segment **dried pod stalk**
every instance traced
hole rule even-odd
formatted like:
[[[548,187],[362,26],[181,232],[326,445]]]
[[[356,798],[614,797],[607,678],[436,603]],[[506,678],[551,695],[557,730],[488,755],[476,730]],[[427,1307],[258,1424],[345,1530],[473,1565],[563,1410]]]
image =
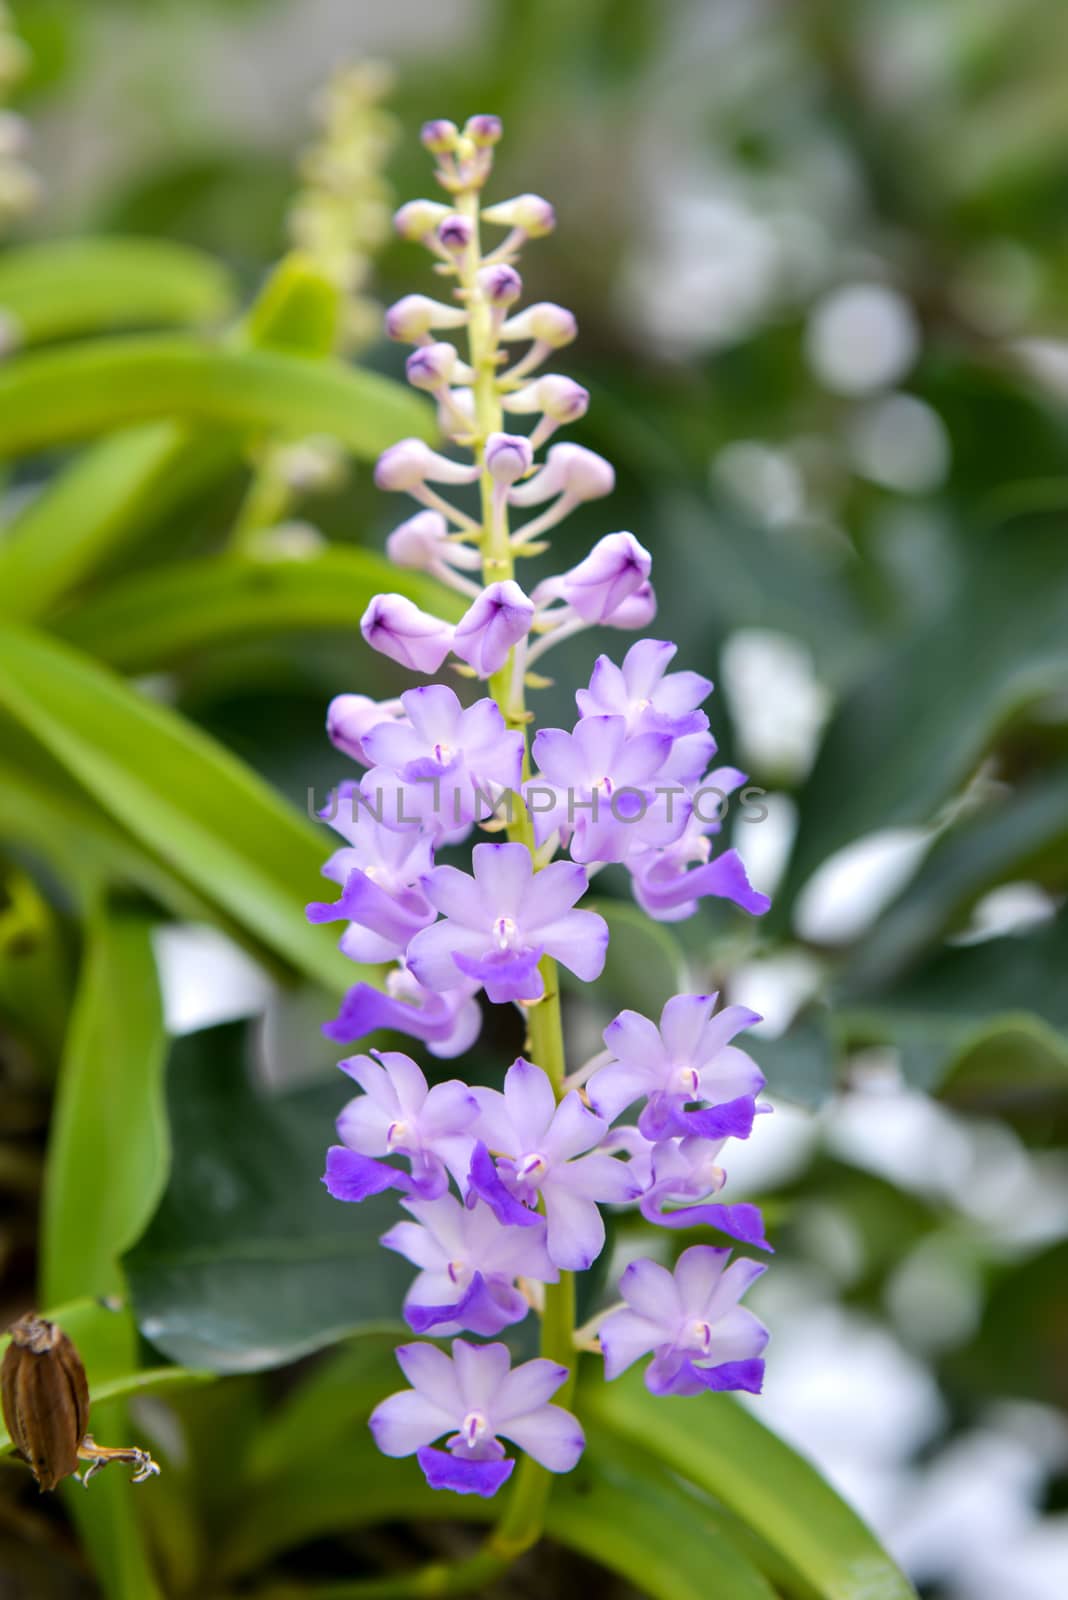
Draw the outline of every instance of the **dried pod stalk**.
[[[72,1341],[57,1325],[31,1314],[19,1319],[11,1328],[11,1342],[0,1370],[3,1413],[14,1446],[32,1470],[41,1490],[49,1490],[77,1470],[78,1452],[88,1424],[89,1396],[84,1366]]]
[[[112,1449],[97,1446],[86,1432],[89,1418],[89,1392],[84,1366],[74,1343],[58,1325],[31,1313],[11,1325],[11,1341],[0,1369],[0,1395],[4,1420],[17,1453],[27,1462],[41,1490],[51,1490],[67,1476],[77,1476],[78,1461],[89,1462],[82,1481],[87,1484],[92,1476],[110,1461],[117,1460],[136,1466],[134,1482],[142,1481],[160,1470],[148,1453],[136,1447]]]

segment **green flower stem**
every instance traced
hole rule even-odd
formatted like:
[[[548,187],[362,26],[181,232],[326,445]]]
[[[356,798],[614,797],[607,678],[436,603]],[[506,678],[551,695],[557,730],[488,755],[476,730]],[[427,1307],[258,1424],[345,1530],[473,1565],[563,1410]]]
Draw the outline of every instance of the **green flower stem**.
[[[436,1562],[405,1574],[288,1591],[320,1600],[418,1600],[474,1594],[496,1578],[541,1537],[553,1475],[528,1456],[521,1457],[501,1517],[479,1551],[466,1560],[450,1563]],[[458,274],[468,310],[469,365],[473,368],[476,425],[473,450],[480,467],[482,577],[486,585],[513,577],[514,565],[506,507],[495,506],[494,481],[484,465],[486,437],[502,428],[503,415],[496,383],[497,345],[491,310],[476,281],[480,259],[478,189],[469,189],[455,196],[456,209],[471,222],[472,236]],[[566,1066],[556,962],[547,956],[539,963],[545,995],[527,1009],[529,1055],[549,1076],[558,1099],[563,1097]],[[569,1403],[575,1376],[575,1294],[573,1274],[561,1273],[559,1284],[546,1286],[541,1339],[541,1354],[567,1368],[570,1376],[555,1398],[561,1406]],[[525,733],[528,722],[522,674],[514,674],[514,650],[501,670],[490,681],[490,692],[509,726]],[[531,818],[521,798],[515,796],[506,834],[536,854]],[[523,774],[529,777],[529,759],[524,757]],[[287,1591],[278,1590],[276,1600],[285,1600]]]
[[[473,371],[476,426],[475,456],[480,465],[482,574],[486,584],[511,578],[515,568],[506,507],[495,507],[493,478],[484,466],[485,439],[502,428],[503,416],[497,384],[498,348],[490,307],[476,282],[481,253],[479,230],[479,191],[472,189],[457,196],[457,209],[471,222],[471,239],[458,274],[469,312],[468,359]],[[511,1560],[538,1540],[553,1476],[527,1456],[519,1464],[504,1513],[485,1548]],[[554,959],[544,956],[540,966],[545,996],[527,1009],[529,1049],[532,1060],[548,1074],[558,1099],[562,1097],[566,1066],[557,969]],[[575,1295],[572,1274],[562,1273],[559,1284],[546,1286],[540,1353],[568,1368],[570,1376],[556,1399],[566,1407],[574,1381],[574,1349]],[[528,719],[522,675],[514,672],[514,650],[489,688],[508,725],[526,733]],[[533,827],[526,806],[519,798],[508,824],[508,839],[522,843],[534,855]],[[524,757],[524,776],[529,776],[529,759]]]

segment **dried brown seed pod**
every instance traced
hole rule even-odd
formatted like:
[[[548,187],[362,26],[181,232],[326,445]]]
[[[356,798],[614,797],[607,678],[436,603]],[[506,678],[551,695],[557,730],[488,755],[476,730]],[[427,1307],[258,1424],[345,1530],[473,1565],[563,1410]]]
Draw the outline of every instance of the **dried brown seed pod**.
[[[32,1470],[41,1490],[51,1490],[64,1478],[75,1473],[89,1417],[89,1395],[84,1366],[74,1344],[58,1325],[30,1313],[16,1321],[11,1328],[11,1342],[0,1368],[0,1390],[4,1418],[14,1446]]]
[[[11,1325],[11,1341],[0,1367],[0,1396],[4,1420],[16,1450],[28,1464],[41,1490],[51,1490],[65,1477],[77,1474],[79,1460],[89,1463],[81,1480],[86,1486],[97,1471],[114,1460],[135,1466],[134,1483],[158,1474],[159,1468],[148,1453],[137,1447],[108,1448],[96,1445],[86,1431],[89,1417],[89,1392],[84,1366],[75,1345],[57,1324],[30,1313]]]

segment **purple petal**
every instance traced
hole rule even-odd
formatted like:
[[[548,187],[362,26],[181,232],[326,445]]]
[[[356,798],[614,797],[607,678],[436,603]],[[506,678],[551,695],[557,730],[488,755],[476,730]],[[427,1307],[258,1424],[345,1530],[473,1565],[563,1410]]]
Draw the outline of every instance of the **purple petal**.
[[[505,1186],[485,1144],[480,1140],[475,1146],[472,1156],[469,1178],[468,1206],[473,1204],[473,1196],[478,1195],[490,1206],[499,1221],[505,1224],[527,1227],[536,1225],[540,1219],[537,1213],[517,1200]]]
[[[427,989],[439,992],[461,987],[464,974],[455,959],[457,952],[469,958],[477,958],[486,947],[489,938],[486,933],[458,925],[455,921],[448,919],[421,930],[409,943],[407,953],[408,966],[418,982]]]
[[[759,1208],[749,1203],[727,1204],[709,1204],[686,1206],[670,1211],[662,1209],[659,1201],[653,1196],[647,1196],[641,1201],[640,1208],[647,1220],[657,1225],[672,1228],[690,1229],[700,1226],[709,1226],[744,1243],[774,1253],[764,1235],[764,1223]]]
[[[322,1181],[334,1199],[349,1202],[358,1202],[392,1187],[410,1191],[413,1185],[408,1175],[380,1161],[340,1146],[331,1146],[327,1153],[326,1168]]]
[[[454,952],[452,960],[460,973],[484,985],[487,996],[492,1003],[498,1004],[523,1000],[531,1001],[540,999],[544,993],[544,982],[537,967],[543,952],[541,945],[518,950],[493,950],[486,954],[475,956]],[[413,953],[412,958],[414,971],[416,958]]]
[[[547,1228],[546,1243],[550,1258],[556,1266],[565,1271],[586,1271],[599,1254],[605,1243],[605,1227],[600,1211],[594,1202],[582,1196],[573,1194],[553,1181],[551,1173],[542,1190],[545,1207]]]
[[[451,1425],[456,1426],[464,1415],[465,1407],[453,1362],[446,1353],[429,1344],[411,1343],[397,1347],[396,1354],[399,1366],[413,1388],[447,1415]]]
[[[585,1445],[585,1437],[580,1424],[571,1413],[556,1405],[546,1405],[501,1424],[502,1432],[537,1462],[551,1472],[562,1473],[571,1471],[581,1456]]]
[[[762,1390],[765,1368],[765,1363],[761,1358],[724,1363],[711,1368],[694,1366],[693,1371],[702,1386],[712,1391],[739,1390],[759,1394]]]
[[[467,1331],[488,1337],[523,1319],[529,1309],[527,1301],[515,1290],[504,1287],[504,1292],[493,1292],[480,1272],[476,1272],[464,1292],[453,1303],[430,1306],[405,1302],[404,1315],[409,1325],[416,1333],[423,1334],[440,1325],[455,1323]]]
[[[382,1401],[371,1414],[369,1423],[376,1445],[382,1453],[392,1457],[408,1456],[449,1430],[454,1424],[450,1413],[417,1391],[410,1389],[395,1394]]]
[[[515,1466],[514,1460],[464,1460],[447,1452],[426,1447],[417,1450],[417,1459],[431,1489],[447,1489],[459,1494],[475,1494],[485,1498],[491,1498],[509,1478]]]
[[[673,1276],[667,1268],[645,1257],[629,1264],[620,1278],[620,1292],[629,1307],[643,1317],[658,1325],[675,1326],[683,1314]]]
[[[478,902],[481,908],[482,926],[486,926],[492,919],[505,915],[526,920],[523,913],[533,876],[533,864],[529,851],[520,843],[483,843],[476,844],[472,851],[472,864]]]
[[[511,1370],[502,1384],[494,1405],[494,1417],[503,1424],[516,1416],[525,1415],[546,1405],[568,1377],[568,1367],[544,1358],[535,1358]]]
[[[601,1325],[600,1342],[604,1357],[606,1381],[613,1381],[641,1357],[652,1351],[665,1336],[659,1324],[630,1310],[620,1310],[610,1314]]]
[[[564,966],[584,982],[593,982],[604,969],[609,938],[608,925],[603,917],[593,911],[573,910],[557,920],[541,927],[538,931],[544,949]]]
[[[556,1114],[556,1101],[551,1082],[543,1069],[519,1057],[509,1068],[504,1081],[504,1096],[508,1114],[513,1126],[522,1132],[525,1140],[531,1148],[541,1140]]]

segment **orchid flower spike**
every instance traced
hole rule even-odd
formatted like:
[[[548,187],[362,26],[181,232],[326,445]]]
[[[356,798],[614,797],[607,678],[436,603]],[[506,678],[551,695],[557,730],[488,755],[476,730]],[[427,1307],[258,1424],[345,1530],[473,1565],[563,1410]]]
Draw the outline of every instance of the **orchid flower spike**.
[[[675,994],[656,1021],[625,1009],[604,1030],[605,1049],[569,1073],[558,967],[589,985],[605,968],[610,927],[583,899],[599,866],[621,864],[640,908],[655,920],[680,920],[712,894],[757,914],[768,907],[734,849],[712,856],[726,799],[748,781],[733,768],[711,766],[717,749],[702,704],[713,686],[698,673],[674,668],[675,644],[648,638],[596,661],[571,728],[534,727],[527,696],[549,684],[535,667],[546,650],[595,626],[644,630],[657,613],[649,553],[630,531],[604,534],[583,559],[525,589],[515,581],[516,561],[544,553],[547,533],[578,507],[612,493],[616,473],[603,455],[552,435],[585,414],[591,398],[552,358],[577,336],[574,315],[547,300],[523,307],[520,248],[554,228],[553,206],[533,193],[482,205],[502,125],[491,113],[423,126],[443,200],[414,200],[395,213],[396,233],[427,248],[446,298],[406,294],[385,313],[389,337],[412,346],[404,369],[427,414],[435,407],[447,451],[410,436],[382,452],[374,483],[420,503],[386,538],[389,560],[463,594],[466,610],[455,625],[418,589],[375,595],[359,624],[370,647],[416,673],[438,674],[450,653],[460,695],[439,681],[383,701],[363,693],[335,695],[327,717],[333,747],[366,770],[336,785],[320,815],[341,837],[322,869],[337,897],[308,905],[309,921],[339,924],[342,953],[364,965],[322,1034],[347,1049],[382,1029],[406,1035],[431,1057],[453,1062],[478,1040],[487,1006],[516,1006],[527,1036],[499,1091],[473,1082],[470,1062],[431,1086],[417,1062],[399,1050],[352,1055],[340,1064],[361,1091],[341,1110],[323,1181],[339,1202],[386,1196],[403,1209],[380,1241],[414,1266],[403,1312],[415,1334],[492,1338],[539,1311],[545,1357],[513,1367],[504,1344],[402,1345],[397,1358],[410,1385],[374,1408],[370,1430],[385,1455],[416,1457],[431,1488],[491,1497],[511,1475],[518,1450],[552,1473],[572,1470],[584,1447],[581,1424],[552,1400],[573,1369],[572,1292],[566,1275],[587,1270],[606,1247],[605,1207],[630,1207],[637,1229],[699,1229],[770,1253],[758,1207],[722,1201],[731,1138],[748,1138],[761,1111],[762,1072],[734,1040],[759,1018],[740,1004],[717,1010],[715,995]],[[655,1395],[761,1387],[766,1329],[738,1300],[762,1268],[704,1243],[683,1252],[674,1271],[640,1258],[622,1274],[623,1305],[597,1318],[608,1380],[646,1357],[645,1383]],[[542,1505],[525,1473],[513,1506]],[[476,826],[497,837],[467,848]]]

